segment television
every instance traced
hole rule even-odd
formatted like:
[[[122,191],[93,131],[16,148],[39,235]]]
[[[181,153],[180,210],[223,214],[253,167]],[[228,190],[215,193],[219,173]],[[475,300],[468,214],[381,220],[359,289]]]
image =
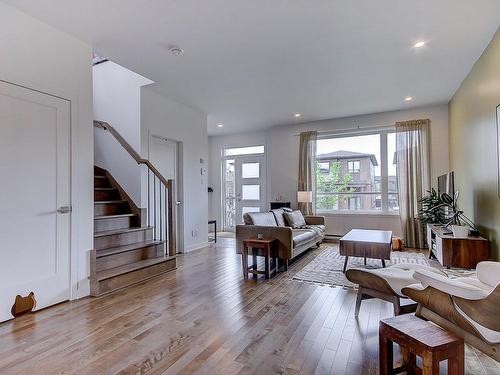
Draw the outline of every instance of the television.
[[[455,192],[454,183],[454,173],[453,171],[438,177],[438,193],[440,196],[443,192],[449,195],[454,199]]]

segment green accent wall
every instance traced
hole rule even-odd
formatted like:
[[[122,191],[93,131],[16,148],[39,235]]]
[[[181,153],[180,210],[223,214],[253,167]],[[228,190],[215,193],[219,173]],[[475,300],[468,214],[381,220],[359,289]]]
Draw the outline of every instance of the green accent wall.
[[[493,259],[500,260],[500,200],[497,189],[498,169],[496,115],[496,108],[500,103],[500,28],[486,49],[478,60],[453,97],[449,104],[449,134],[450,168],[455,171],[456,187],[460,192],[459,205],[465,212],[479,227],[482,235],[488,238],[491,242],[491,254]]]

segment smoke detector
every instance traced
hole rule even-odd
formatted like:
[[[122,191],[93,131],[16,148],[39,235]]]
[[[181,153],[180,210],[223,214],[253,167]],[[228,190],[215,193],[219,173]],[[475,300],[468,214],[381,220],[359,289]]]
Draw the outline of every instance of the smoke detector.
[[[170,47],[169,50],[170,54],[174,56],[179,56],[183,54],[184,52],[185,51],[181,48],[174,46],[172,47]]]

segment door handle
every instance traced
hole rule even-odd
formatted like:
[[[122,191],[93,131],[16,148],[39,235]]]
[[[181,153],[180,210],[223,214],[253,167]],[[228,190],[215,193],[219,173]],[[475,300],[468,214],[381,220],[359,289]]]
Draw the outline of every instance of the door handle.
[[[57,209],[57,212],[62,214],[69,213],[72,211],[72,206],[62,206]]]
[[[179,201],[176,201],[175,204],[177,205],[179,205],[183,202]]]

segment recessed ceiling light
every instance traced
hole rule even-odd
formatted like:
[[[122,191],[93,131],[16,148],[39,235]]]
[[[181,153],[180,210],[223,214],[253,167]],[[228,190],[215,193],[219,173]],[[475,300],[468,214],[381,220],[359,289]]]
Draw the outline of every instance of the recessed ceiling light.
[[[413,97],[407,96],[409,97],[405,97],[405,101],[407,101],[408,102],[413,100]]]
[[[215,125],[219,128],[223,128],[224,126],[224,124],[222,123],[218,123]]]
[[[170,47],[169,50],[170,54],[174,56],[179,56],[183,54],[184,52],[185,51],[181,48],[174,46],[172,47]]]
[[[301,117],[301,114],[300,113],[296,113],[295,112],[294,117],[297,118]]]
[[[418,42],[414,43],[413,47],[416,48],[420,48],[424,46],[425,46],[426,42],[424,41],[416,41]]]

